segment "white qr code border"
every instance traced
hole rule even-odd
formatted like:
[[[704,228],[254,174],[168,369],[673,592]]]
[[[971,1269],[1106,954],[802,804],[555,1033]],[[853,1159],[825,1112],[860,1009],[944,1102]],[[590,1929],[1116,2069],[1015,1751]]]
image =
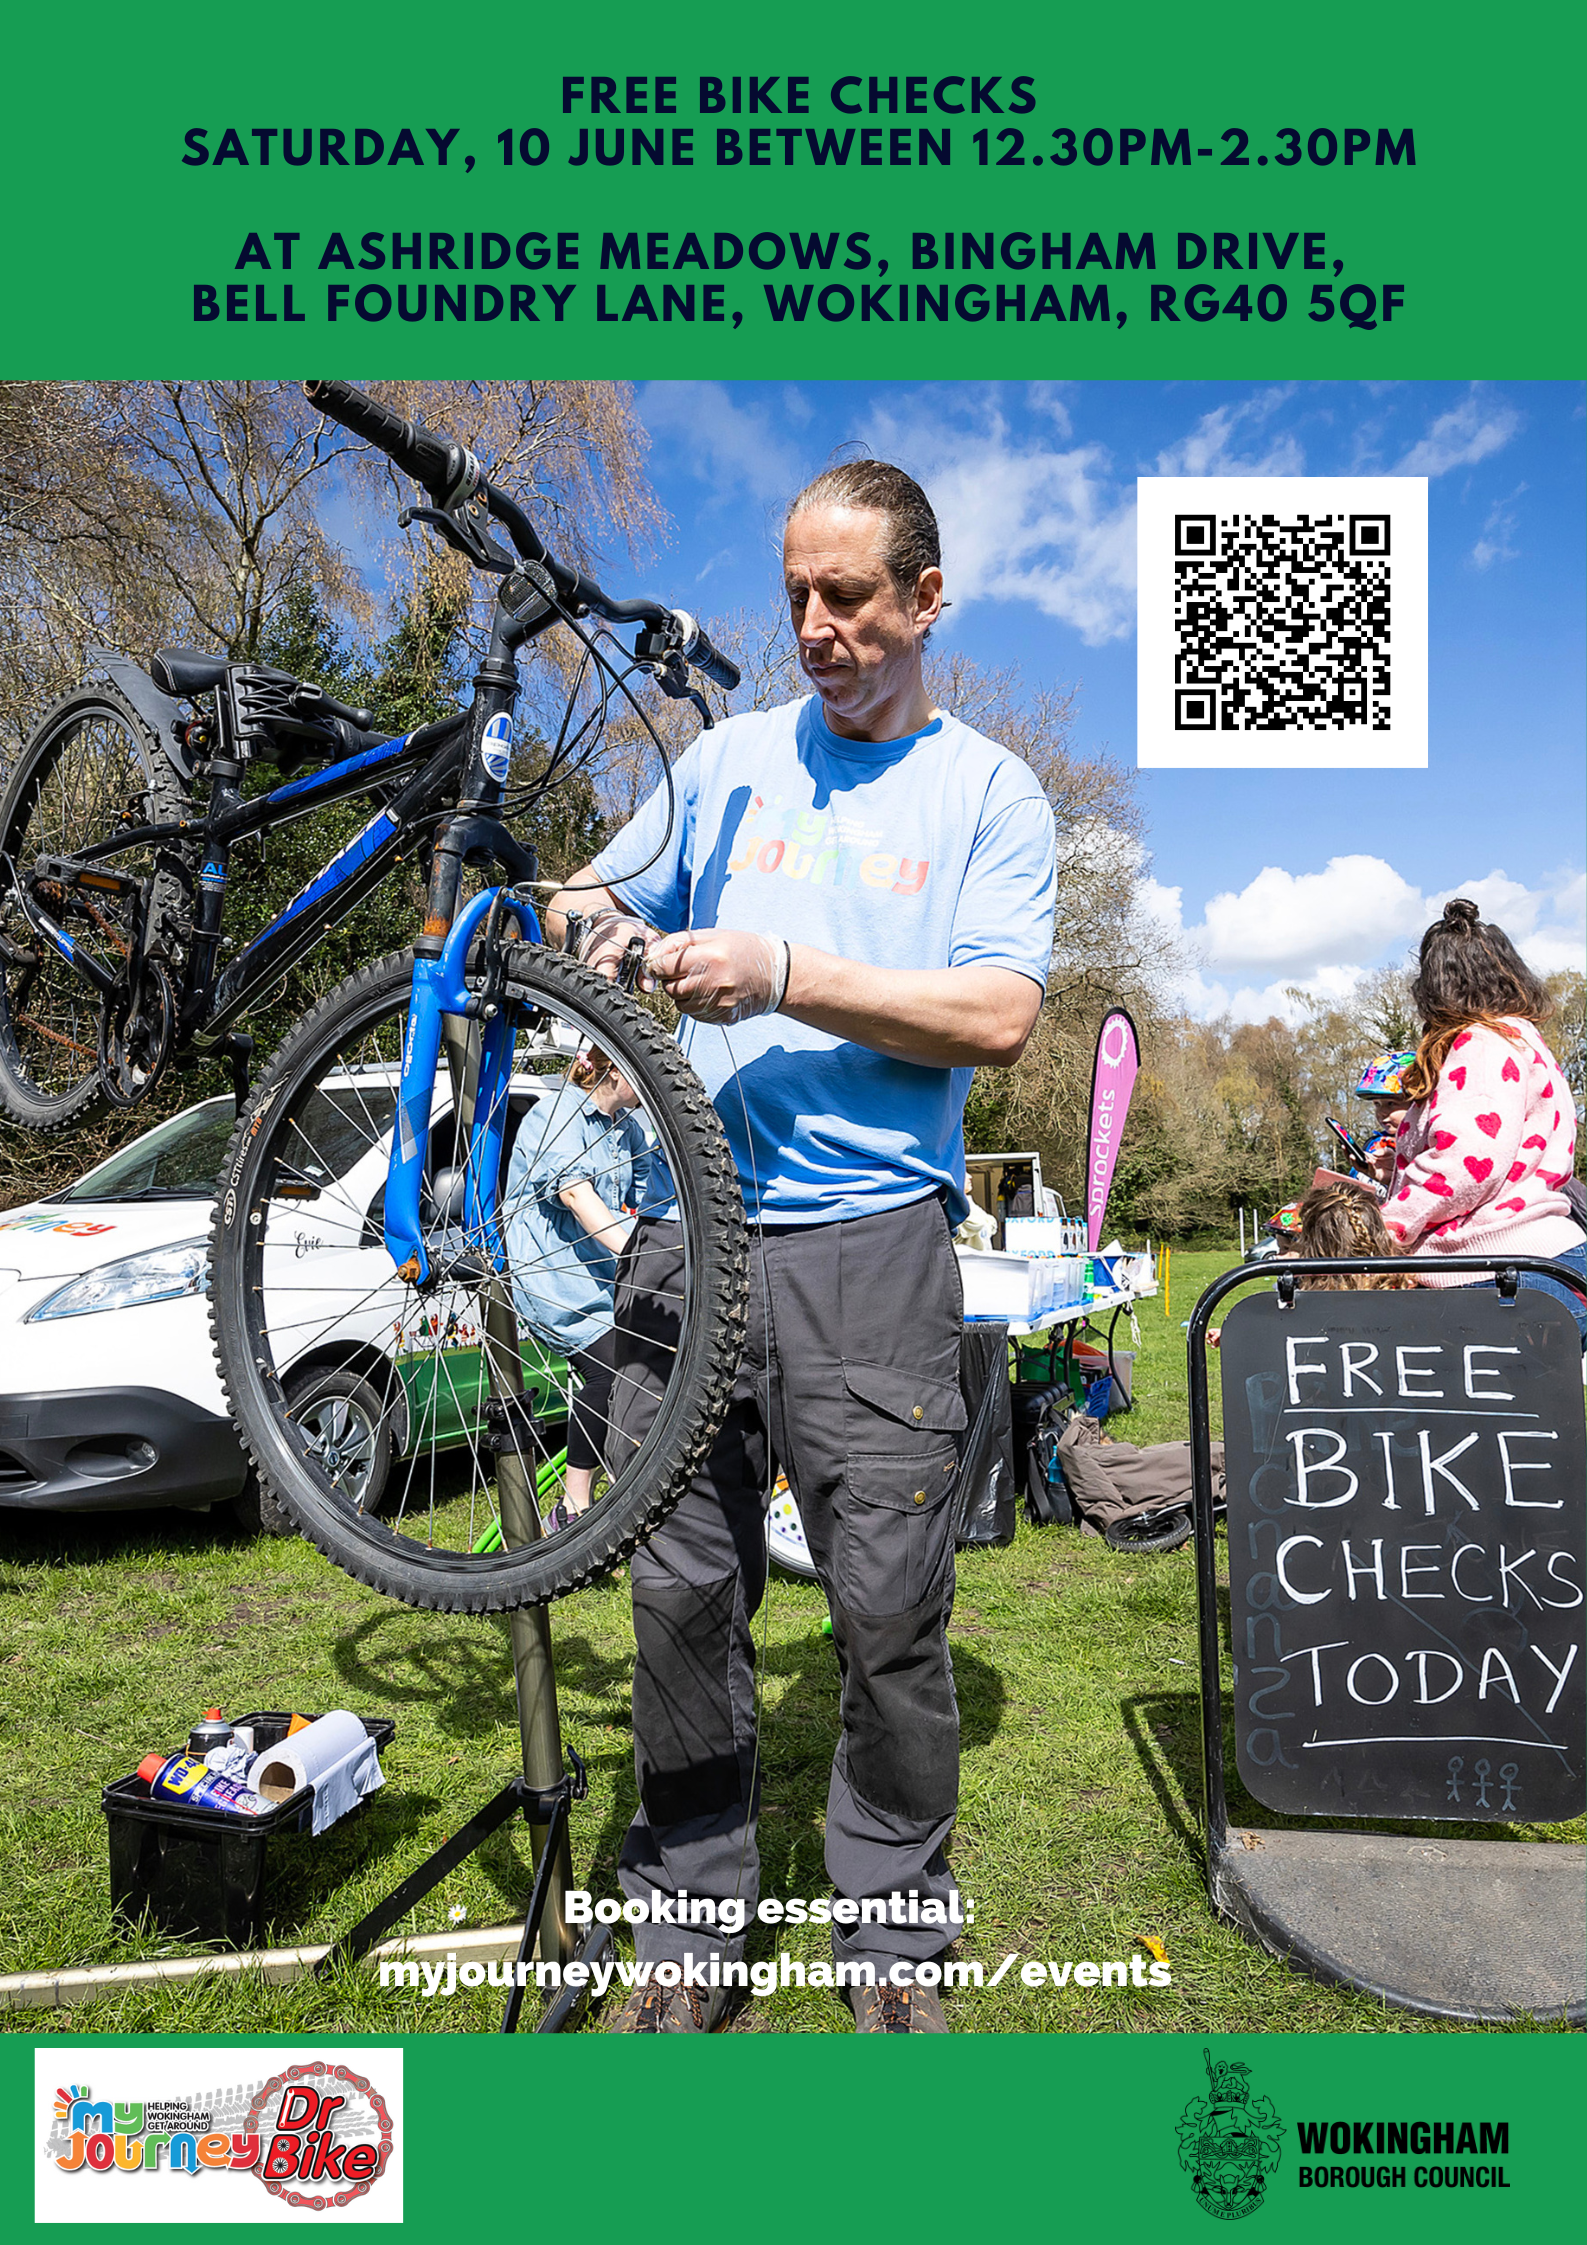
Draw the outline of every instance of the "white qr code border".
[[[1427,766],[1427,479],[1423,477],[1142,477],[1138,479],[1138,651],[1137,764],[1147,769],[1421,769]],[[1362,691],[1362,722],[1287,725],[1282,729],[1235,730],[1213,706],[1202,712],[1208,721],[1189,728],[1184,721],[1180,638],[1175,618],[1176,520],[1194,514],[1228,520],[1269,517],[1287,527],[1324,516],[1385,518],[1390,602],[1388,725],[1372,721],[1370,681]]]

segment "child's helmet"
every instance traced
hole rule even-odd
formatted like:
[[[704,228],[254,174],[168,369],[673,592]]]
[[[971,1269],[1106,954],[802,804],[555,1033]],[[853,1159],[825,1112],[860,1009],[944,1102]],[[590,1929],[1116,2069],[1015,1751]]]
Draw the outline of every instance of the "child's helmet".
[[[1402,1073],[1410,1067],[1416,1056],[1414,1050],[1378,1053],[1369,1061],[1355,1089],[1355,1096],[1372,1099],[1401,1096],[1403,1090]]]

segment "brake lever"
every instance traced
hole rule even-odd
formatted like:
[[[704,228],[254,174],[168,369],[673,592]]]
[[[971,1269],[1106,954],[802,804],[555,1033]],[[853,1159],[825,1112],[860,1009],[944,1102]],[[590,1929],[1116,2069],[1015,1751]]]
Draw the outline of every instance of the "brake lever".
[[[405,507],[398,514],[398,525],[404,528],[415,522],[421,522],[432,528],[454,550],[462,554],[477,568],[504,576],[511,575],[518,565],[515,557],[509,556],[492,540],[466,521],[441,508],[421,507]]]
[[[708,704],[700,691],[688,681],[687,666],[680,652],[672,650],[659,659],[653,658],[645,663],[663,693],[674,700],[687,700],[696,707],[705,729],[713,728],[714,720]]]

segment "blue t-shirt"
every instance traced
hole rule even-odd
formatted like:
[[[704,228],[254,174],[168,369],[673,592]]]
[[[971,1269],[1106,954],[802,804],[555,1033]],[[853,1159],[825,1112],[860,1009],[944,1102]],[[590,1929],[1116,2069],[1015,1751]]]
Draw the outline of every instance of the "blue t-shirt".
[[[628,906],[664,932],[719,925],[776,935],[870,965],[918,970],[984,964],[1018,972],[1044,987],[1050,961],[1055,890],[1055,821],[1036,778],[1019,759],[950,716],[939,715],[918,733],[886,744],[849,741],[828,731],[815,696],[771,711],[732,717],[696,739],[672,768],[677,807],[670,837],[664,785],[593,862],[596,873]],[[776,1224],[812,1223],[882,1213],[946,1186],[955,1223],[965,1214],[962,1114],[973,1071],[911,1064],[775,1014],[725,1030],[686,1020],[680,1041],[720,1112],[751,1215]]]

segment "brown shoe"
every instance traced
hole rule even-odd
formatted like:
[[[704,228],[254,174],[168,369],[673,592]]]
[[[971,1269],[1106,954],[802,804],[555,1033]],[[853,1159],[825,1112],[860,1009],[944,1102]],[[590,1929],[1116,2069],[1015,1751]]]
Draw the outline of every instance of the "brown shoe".
[[[857,1986],[847,1991],[855,2016],[855,2032],[923,2033],[945,2033],[949,2032],[939,1999],[933,1990],[882,1984],[871,1987]]]
[[[709,2031],[706,2002],[698,1990],[648,1985],[632,1992],[608,2024],[606,2031],[640,2033],[705,2033]]]

